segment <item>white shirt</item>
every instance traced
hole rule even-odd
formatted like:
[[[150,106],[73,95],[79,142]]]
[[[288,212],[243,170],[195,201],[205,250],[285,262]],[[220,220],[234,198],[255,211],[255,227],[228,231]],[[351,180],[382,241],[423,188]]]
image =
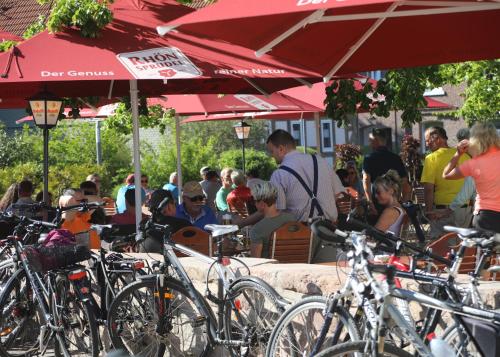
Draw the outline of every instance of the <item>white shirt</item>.
[[[251,179],[247,179],[247,182],[246,184],[251,190],[255,185],[264,183],[265,181],[259,178],[249,178]]]
[[[278,169],[273,172],[270,181],[278,188],[277,208],[293,214],[298,221],[308,221],[311,204],[311,199],[306,191],[297,179],[290,173],[284,170]],[[317,156],[318,166],[318,191],[316,196],[326,218],[332,220],[336,220],[338,215],[335,198],[335,195],[345,190],[339,178],[333,170],[323,158]],[[314,173],[312,155],[300,153],[296,151],[290,151],[284,158],[281,164],[291,168],[299,174],[312,191],[313,187],[313,177]],[[318,213],[316,208],[313,217],[317,217]]]

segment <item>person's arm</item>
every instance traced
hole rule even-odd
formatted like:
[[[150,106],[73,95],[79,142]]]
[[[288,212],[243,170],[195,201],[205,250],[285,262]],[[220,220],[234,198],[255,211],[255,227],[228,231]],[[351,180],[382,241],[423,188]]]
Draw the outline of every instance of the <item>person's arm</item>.
[[[407,202],[411,200],[411,195],[412,189],[409,183],[408,177],[403,177],[402,180],[402,196],[403,202]]]
[[[371,178],[369,174],[364,171],[363,172],[363,186],[366,199],[368,204],[369,214],[373,215],[377,215],[377,211],[375,207],[373,202],[373,198],[371,192]]]
[[[442,174],[442,178],[452,180],[461,179],[465,177],[461,170],[457,166],[459,162],[462,155],[465,154],[469,146],[469,140],[462,140],[457,146],[457,150],[452,158],[445,168]]]
[[[385,208],[374,227],[378,229],[385,232],[398,218],[400,213],[399,212],[396,208]]]

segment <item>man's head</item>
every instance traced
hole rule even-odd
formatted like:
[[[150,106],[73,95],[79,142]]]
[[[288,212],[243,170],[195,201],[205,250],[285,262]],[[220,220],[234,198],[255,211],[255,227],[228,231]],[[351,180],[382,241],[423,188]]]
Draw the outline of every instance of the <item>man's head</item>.
[[[428,128],[425,132],[425,142],[427,147],[433,152],[441,148],[448,147],[447,142],[448,138],[445,129],[439,126],[434,126]]]
[[[174,199],[170,191],[161,189],[158,189],[153,192],[150,199],[149,204],[150,211],[153,212],[158,208],[160,204],[164,203],[164,204],[159,213],[165,216],[176,216],[176,204]]]
[[[246,174],[247,178],[259,178],[259,170],[257,168],[253,168],[249,170],[247,170]]]
[[[231,179],[235,186],[239,187],[240,186],[245,186],[246,182],[245,176],[244,175],[242,171],[238,170],[234,170],[231,174]]]
[[[198,182],[194,181],[189,181],[184,185],[182,194],[184,207],[188,213],[193,215],[200,213],[205,200],[205,196],[203,190],[201,186]]]
[[[204,181],[206,178],[206,176],[207,172],[211,170],[209,166],[205,166],[200,169],[200,176]]]
[[[83,193],[80,189],[69,188],[69,189],[64,190],[62,195],[59,199],[59,205],[61,208],[76,205],[80,203],[85,200]],[[70,220],[76,216],[76,212],[73,211],[63,212],[63,218]]]
[[[18,193],[19,197],[31,197],[33,193],[33,184],[31,181],[27,180],[24,180],[20,182],[18,186]]]
[[[274,158],[277,163],[281,163],[286,154],[296,149],[295,141],[291,135],[291,134],[284,130],[278,129],[273,132],[267,139],[266,144],[268,153]]]
[[[215,170],[210,170],[206,173],[205,178],[208,181],[217,182],[219,180],[219,176]]]
[[[169,183],[174,184],[172,185],[177,185],[178,183],[178,177],[177,172],[172,172],[170,175],[169,179]]]
[[[97,186],[94,182],[90,181],[85,181],[80,184],[80,189],[83,193],[85,195],[97,195]]]
[[[256,185],[252,187],[251,192],[254,199],[256,208],[259,212],[263,213],[271,207],[275,206],[278,196],[278,192],[276,188],[272,183],[268,182],[263,182]]]
[[[227,189],[231,188],[231,187],[233,183],[231,177],[233,170],[234,169],[226,167],[221,172],[221,178],[223,186]]]
[[[86,181],[90,181],[94,182],[97,188],[97,193],[99,193],[100,189],[101,179],[99,174],[95,173],[94,174],[88,175],[86,179]]]
[[[128,185],[133,185],[135,181],[135,177],[134,174],[129,174],[125,180],[125,184]]]
[[[149,188],[148,187],[149,179],[147,175],[143,174],[141,176],[141,186],[145,189]]]
[[[131,187],[126,190],[125,195],[126,208],[127,210],[134,209],[136,204],[135,195],[135,187]]]
[[[387,145],[387,135],[385,130],[378,128],[373,128],[369,135],[370,147],[371,145],[372,149],[376,149]]]
[[[458,142],[462,141],[463,140],[468,140],[470,137],[470,130],[467,128],[462,128],[458,130],[456,136]]]

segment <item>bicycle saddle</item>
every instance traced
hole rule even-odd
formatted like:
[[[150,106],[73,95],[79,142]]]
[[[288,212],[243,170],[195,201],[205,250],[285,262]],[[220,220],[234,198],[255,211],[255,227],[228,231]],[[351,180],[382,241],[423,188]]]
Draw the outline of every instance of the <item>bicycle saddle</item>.
[[[451,226],[444,226],[443,229],[448,232],[452,232],[457,234],[462,237],[469,238],[482,238],[482,237],[485,232],[476,229],[472,229],[462,228]]]
[[[212,236],[215,237],[232,233],[237,232],[240,228],[236,225],[225,225],[209,224],[204,226],[204,229],[211,232]]]

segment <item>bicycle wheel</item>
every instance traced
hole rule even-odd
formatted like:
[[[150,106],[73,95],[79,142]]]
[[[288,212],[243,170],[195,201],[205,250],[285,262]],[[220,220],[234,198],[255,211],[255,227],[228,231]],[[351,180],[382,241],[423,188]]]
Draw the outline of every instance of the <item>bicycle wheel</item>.
[[[354,341],[340,344],[329,348],[314,356],[317,357],[331,357],[340,356],[344,357],[353,356],[359,357],[363,356],[370,355],[370,349],[366,349],[368,343],[370,342],[364,341]],[[411,354],[391,344],[384,344],[384,351],[376,356],[393,357],[411,357]]]
[[[43,314],[40,310],[32,289],[24,270],[20,269],[14,273],[4,287],[0,299],[0,356],[18,356],[36,352],[38,349],[41,326],[45,325]]]
[[[205,317],[199,313],[188,293],[181,283],[172,279],[165,279],[165,296],[163,304],[159,304],[159,298],[157,290],[156,278],[152,279],[143,279],[128,285],[116,297],[111,305],[108,316],[108,328],[113,348],[125,351],[135,356],[205,356],[209,349],[207,331],[207,322]],[[157,332],[160,316],[164,322],[162,328],[168,332],[162,335]],[[166,309],[162,312],[158,311],[163,305]]]
[[[270,341],[265,355],[271,357],[280,356],[306,356],[310,355],[321,332],[325,321],[325,307],[327,306],[328,298],[321,296],[313,296],[302,299],[287,309],[278,321],[270,337]],[[322,346],[319,351],[335,344],[351,340],[360,340],[359,333],[354,320],[347,310],[341,306],[337,306],[330,326],[327,332]]]
[[[105,298],[106,308],[108,311],[116,295],[126,286],[136,281],[136,277],[130,271],[125,273],[110,273],[108,278],[109,280],[109,284],[106,288],[106,293]]]
[[[482,355],[469,335],[462,326],[457,324],[453,324],[446,329],[443,334],[443,340],[446,342],[454,349],[456,357],[479,357]]]
[[[232,356],[239,356],[243,355],[254,356],[264,356],[266,347],[272,330],[280,316],[284,312],[284,307],[279,303],[280,295],[272,288],[268,286],[265,282],[259,283],[257,278],[250,280],[244,278],[235,282],[230,288],[228,292],[228,300],[225,307],[224,326],[225,335],[227,339],[245,341],[245,345],[240,348],[230,348],[230,352]]]
[[[57,277],[56,288],[56,298],[52,307],[54,318],[63,329],[61,336],[64,347],[71,356],[90,356],[97,357],[99,353],[99,345],[98,328],[95,316],[89,301],[82,301],[79,297],[76,291],[77,287],[64,277]],[[55,356],[62,355],[62,347],[56,341],[55,348]]]

